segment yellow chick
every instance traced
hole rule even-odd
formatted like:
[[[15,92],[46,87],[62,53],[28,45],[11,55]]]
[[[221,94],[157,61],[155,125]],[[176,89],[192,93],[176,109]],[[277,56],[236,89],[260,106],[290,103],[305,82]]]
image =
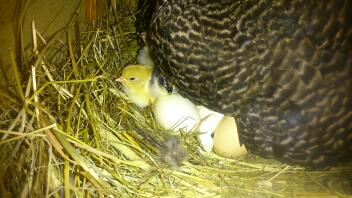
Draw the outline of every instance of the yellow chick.
[[[127,95],[130,100],[138,106],[143,108],[147,106],[151,103],[155,101],[155,96],[153,96],[150,92],[150,82],[152,75],[152,67],[139,65],[128,65],[128,66],[124,68],[120,77],[115,80],[119,82],[122,84],[123,90]]]
[[[156,75],[153,75],[153,67],[141,65],[129,65],[122,70],[122,75],[115,80],[121,83],[124,91],[130,100],[138,106],[143,108],[153,104],[153,113],[157,122],[164,128],[178,131],[181,129],[185,131],[194,131],[200,120],[198,109],[192,102],[176,93],[168,93],[166,89],[160,85]]]
[[[146,107],[154,102],[158,96],[162,95],[166,95],[167,93],[166,89],[160,86],[156,78],[152,76],[153,67],[144,65],[140,65],[129,65],[124,68],[120,77],[115,80],[122,84],[123,90],[127,95],[130,100],[138,106],[142,108]]]

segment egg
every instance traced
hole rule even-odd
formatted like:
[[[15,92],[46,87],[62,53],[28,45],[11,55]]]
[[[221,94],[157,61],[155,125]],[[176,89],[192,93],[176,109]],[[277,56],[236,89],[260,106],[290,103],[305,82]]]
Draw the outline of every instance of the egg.
[[[210,152],[212,151],[213,147],[213,135],[215,130],[220,122],[224,116],[224,115],[208,109],[202,106],[198,106],[199,112],[201,117],[201,121],[198,128],[199,131],[198,140],[201,146],[205,151]]]
[[[247,154],[247,151],[244,145],[240,146],[237,129],[236,122],[234,118],[232,117],[224,116],[224,117],[219,123],[215,131],[214,138],[214,152],[223,157],[230,158],[239,157]]]
[[[170,129],[177,132],[181,129],[187,132],[195,131],[200,121],[200,115],[198,110],[196,106],[192,102],[178,94],[172,94],[161,96],[157,98],[153,106],[153,112],[155,119],[161,127],[166,129]]]

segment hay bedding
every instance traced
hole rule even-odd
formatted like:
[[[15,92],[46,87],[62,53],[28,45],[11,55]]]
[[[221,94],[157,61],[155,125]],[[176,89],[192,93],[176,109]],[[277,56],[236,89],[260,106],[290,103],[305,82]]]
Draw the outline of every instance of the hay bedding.
[[[103,197],[107,196],[118,197],[275,197],[341,197],[351,193],[352,168],[347,166],[338,167],[323,171],[310,171],[253,156],[231,159],[222,158],[212,153],[204,153],[199,147],[195,135],[182,133],[175,135],[158,127],[149,109],[142,110],[131,104],[120,90],[114,79],[126,64],[134,62],[138,47],[135,40],[134,17],[135,4],[132,0],[124,3],[118,3],[115,9],[110,5],[105,8],[107,15],[93,24],[73,25],[78,21],[74,16],[69,24],[56,34],[49,38],[43,38],[33,25],[33,44],[22,57],[23,65],[19,65],[11,53],[13,62],[11,68],[15,75],[15,81],[5,90],[1,90],[1,101],[0,182],[1,197]],[[66,35],[68,42],[62,40]],[[73,32],[81,32],[74,36]]]

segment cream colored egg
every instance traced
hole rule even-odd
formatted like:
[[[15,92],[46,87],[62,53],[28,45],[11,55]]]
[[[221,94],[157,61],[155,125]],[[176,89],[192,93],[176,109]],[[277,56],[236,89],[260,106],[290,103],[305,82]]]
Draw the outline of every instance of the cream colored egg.
[[[169,95],[161,96],[157,98],[153,107],[153,113],[155,118],[159,125],[166,129],[170,129],[177,132],[181,129],[187,132],[194,131],[197,127],[200,121],[200,117],[199,112],[196,106],[192,102],[178,94],[171,94]]]
[[[244,146],[240,146],[239,141],[235,119],[232,117],[225,116],[220,122],[217,127],[215,131],[214,138],[214,151],[219,155],[224,157],[229,158],[239,157],[244,155],[247,154],[246,148]]]

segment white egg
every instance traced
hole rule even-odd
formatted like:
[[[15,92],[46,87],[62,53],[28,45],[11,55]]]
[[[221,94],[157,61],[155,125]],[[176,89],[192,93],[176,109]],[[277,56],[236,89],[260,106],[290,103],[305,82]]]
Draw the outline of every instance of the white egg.
[[[200,121],[200,117],[199,112],[196,106],[192,102],[178,94],[171,94],[169,95],[161,96],[157,98],[153,107],[153,113],[155,118],[159,125],[166,129],[170,129],[176,132],[181,129],[187,132],[194,131],[197,127]]]
[[[198,137],[199,142],[203,149],[208,152],[211,152],[213,148],[213,141],[214,141],[212,136],[219,123],[225,115],[210,110],[202,106],[198,106],[199,112],[201,117],[201,121],[198,128],[200,133]]]

